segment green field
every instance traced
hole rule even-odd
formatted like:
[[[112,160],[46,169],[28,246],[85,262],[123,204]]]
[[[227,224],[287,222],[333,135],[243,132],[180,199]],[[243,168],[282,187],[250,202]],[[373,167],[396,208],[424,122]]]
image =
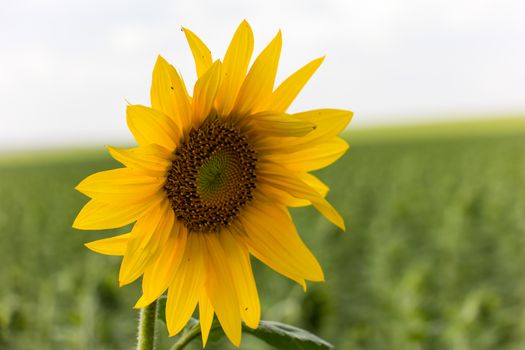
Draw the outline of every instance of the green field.
[[[302,235],[323,265],[327,282],[311,285],[305,295],[301,287],[259,264],[255,265],[264,318],[286,322],[309,329],[330,341],[339,349],[401,349],[525,349],[525,121],[516,120],[488,123],[356,131],[348,135],[352,148],[339,162],[318,174],[332,189],[328,197],[346,218],[348,230],[342,234],[310,207],[292,211]],[[120,289],[117,285],[119,258],[97,255],[84,248],[83,243],[115,233],[74,231],[70,225],[86,198],[72,189],[86,175],[116,166],[101,147],[100,151],[81,151],[3,156],[0,165],[0,349],[24,350],[71,349],[100,350],[133,349],[137,313],[131,307],[139,295],[139,283]],[[242,344],[248,349],[269,349],[246,335]],[[160,350],[167,349],[166,330],[159,328]],[[212,344],[209,349],[235,349],[227,344]]]

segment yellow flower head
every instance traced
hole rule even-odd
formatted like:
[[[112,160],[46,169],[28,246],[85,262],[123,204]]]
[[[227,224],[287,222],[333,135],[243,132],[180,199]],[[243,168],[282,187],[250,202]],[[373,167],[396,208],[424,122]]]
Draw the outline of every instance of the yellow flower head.
[[[200,39],[189,30],[183,29],[196,62],[198,78],[191,97],[176,69],[159,56],[154,68],[151,89],[151,107],[130,104],[127,109],[127,123],[139,146],[129,149],[109,148],[110,154],[125,167],[96,173],[83,180],[76,189],[91,198],[78,215],[72,227],[90,230],[115,228],[135,223],[130,233],[89,243],[88,248],[103,254],[123,256],[119,277],[119,285],[127,285],[142,276],[142,296],[136,304],[138,308],[148,305],[168,290],[166,316],[169,335],[175,335],[184,327],[198,305],[204,345],[215,313],[227,337],[238,347],[241,339],[241,321],[251,328],[257,327],[260,317],[260,304],[250,262],[251,254],[278,272],[304,286],[306,281],[322,281],[324,277],[320,265],[298,235],[287,207],[312,205],[337,226],[344,230],[344,220],[324,198],[329,188],[309,172],[328,166],[345,153],[348,144],[337,136],[351,120],[352,111],[322,109],[293,114],[286,113],[289,106],[322,62],[323,57],[310,62],[273,89],[281,48],[280,31],[249,67],[253,49],[253,33],[246,20],[240,24],[222,61],[213,61],[210,51]]]

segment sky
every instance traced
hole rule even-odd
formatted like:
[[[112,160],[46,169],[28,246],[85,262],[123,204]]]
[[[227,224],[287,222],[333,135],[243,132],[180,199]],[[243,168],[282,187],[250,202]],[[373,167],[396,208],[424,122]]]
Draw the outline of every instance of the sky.
[[[283,47],[278,76],[278,82],[314,58],[327,55],[323,64],[291,108],[290,112],[327,107],[353,110],[355,114],[351,126],[355,128],[525,114],[525,0],[360,0],[273,0],[253,1],[243,0],[187,1],[79,0],[0,0],[0,150],[45,148],[75,145],[125,145],[133,142],[124,120],[126,103],[148,105],[152,68],[159,53],[180,70],[187,84],[191,87],[195,80],[194,63],[180,26],[190,28],[207,43],[215,58],[222,58],[236,28],[243,19],[248,20],[254,30],[256,55],[281,28],[283,35]]]

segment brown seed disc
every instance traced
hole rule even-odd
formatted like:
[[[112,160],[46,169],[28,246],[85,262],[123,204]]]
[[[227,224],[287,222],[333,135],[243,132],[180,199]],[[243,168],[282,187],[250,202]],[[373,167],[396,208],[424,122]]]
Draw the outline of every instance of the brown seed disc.
[[[241,208],[252,199],[254,190],[256,186],[256,153],[239,130],[230,124],[215,117],[210,117],[198,128],[192,128],[174,152],[175,158],[168,173],[165,190],[178,220],[182,221],[190,232],[218,232],[224,227],[228,226],[237,216]]]

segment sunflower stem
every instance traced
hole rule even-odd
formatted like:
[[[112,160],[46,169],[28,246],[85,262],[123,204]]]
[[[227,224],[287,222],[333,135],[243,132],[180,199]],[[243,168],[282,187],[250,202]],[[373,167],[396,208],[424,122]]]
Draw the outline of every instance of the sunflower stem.
[[[197,324],[192,328],[185,333],[181,335],[181,336],[176,343],[172,346],[170,350],[181,350],[200,334],[200,324]]]
[[[141,309],[140,314],[138,333],[138,339],[137,350],[155,350],[155,327],[157,307],[157,302],[156,300],[149,305]]]

